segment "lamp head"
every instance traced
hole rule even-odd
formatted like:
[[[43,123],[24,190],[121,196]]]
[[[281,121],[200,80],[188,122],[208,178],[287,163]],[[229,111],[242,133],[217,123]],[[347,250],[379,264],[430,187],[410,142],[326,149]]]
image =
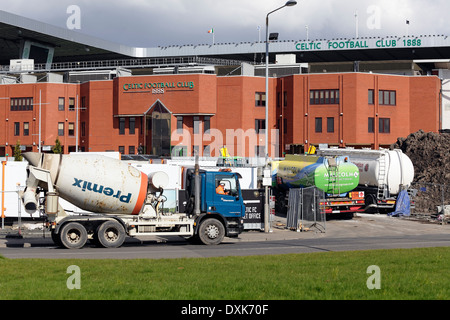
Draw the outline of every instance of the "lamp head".
[[[295,6],[297,3],[298,2],[294,0],[290,0],[286,2],[285,6]]]

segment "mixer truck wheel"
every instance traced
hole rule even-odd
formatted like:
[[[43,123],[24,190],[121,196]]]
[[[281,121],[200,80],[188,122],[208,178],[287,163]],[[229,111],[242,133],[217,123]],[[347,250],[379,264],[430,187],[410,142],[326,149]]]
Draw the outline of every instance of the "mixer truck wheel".
[[[121,246],[124,242],[126,237],[124,228],[119,222],[115,221],[106,221],[98,227],[96,235],[96,239],[98,240],[99,244],[106,248],[116,248]]]
[[[88,237],[86,229],[80,224],[75,222],[71,222],[63,226],[60,232],[60,238],[61,244],[65,247],[69,249],[80,249],[86,244]]]
[[[202,243],[206,245],[216,245],[222,242],[225,235],[225,229],[222,223],[216,219],[210,218],[203,221],[200,226],[198,233],[199,238]]]

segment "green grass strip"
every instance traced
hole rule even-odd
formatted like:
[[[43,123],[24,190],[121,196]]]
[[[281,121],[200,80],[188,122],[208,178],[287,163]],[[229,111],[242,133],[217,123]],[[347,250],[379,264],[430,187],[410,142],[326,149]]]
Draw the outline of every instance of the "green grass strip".
[[[391,300],[395,299],[408,300],[450,300],[450,248],[422,248],[416,249],[382,250],[296,254],[263,256],[148,260],[54,260],[35,259],[15,260],[0,258],[0,299],[5,300],[55,300],[140,300],[343,300]],[[67,268],[72,265],[78,266],[80,271],[79,283],[80,289],[68,289],[67,280],[74,285],[73,277],[77,274],[67,273]],[[372,281],[377,274],[368,271],[368,267],[374,265],[379,268],[379,277]],[[379,283],[380,289],[369,289],[367,285],[368,278],[370,283]]]

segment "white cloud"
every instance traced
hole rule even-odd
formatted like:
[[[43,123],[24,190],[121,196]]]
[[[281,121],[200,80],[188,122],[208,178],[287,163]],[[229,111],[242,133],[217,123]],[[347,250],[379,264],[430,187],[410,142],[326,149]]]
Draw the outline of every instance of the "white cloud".
[[[207,0],[107,0],[35,0],[31,1],[16,0],[0,2],[0,9],[65,28],[68,16],[66,10],[69,5],[78,5],[81,9],[82,24],[80,32],[123,44],[141,47],[155,47],[159,45],[211,43],[211,35],[207,34],[207,30],[214,26],[216,42],[229,42],[254,41],[258,39],[257,25],[262,26],[261,35],[265,35],[265,18],[266,14],[284,4],[286,0],[223,0],[219,1]],[[358,10],[359,36],[402,35],[406,33],[406,19],[411,20],[408,29],[410,34],[447,34],[450,29],[447,22],[447,13],[450,8],[450,2],[442,0],[429,1],[423,0],[298,0],[297,6],[283,9],[270,16],[270,32],[279,32],[281,40],[298,40],[306,38],[305,24],[309,26],[309,39],[321,39],[339,37],[353,37],[355,33],[355,21],[354,13]],[[369,28],[367,24],[368,19],[373,18],[367,10],[371,5],[380,9],[379,28]]]

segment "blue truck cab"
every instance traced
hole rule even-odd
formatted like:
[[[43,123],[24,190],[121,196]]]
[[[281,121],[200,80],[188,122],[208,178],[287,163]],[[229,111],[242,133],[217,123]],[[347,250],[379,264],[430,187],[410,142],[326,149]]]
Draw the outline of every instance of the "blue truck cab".
[[[243,230],[243,219],[245,215],[245,207],[239,182],[241,177],[239,173],[228,171],[210,171],[198,170],[200,185],[200,199],[199,212],[195,213],[195,169],[190,168],[186,170],[186,195],[187,199],[186,212],[195,218],[195,237],[200,239],[204,244],[216,244],[221,242],[224,237],[237,237]]]

